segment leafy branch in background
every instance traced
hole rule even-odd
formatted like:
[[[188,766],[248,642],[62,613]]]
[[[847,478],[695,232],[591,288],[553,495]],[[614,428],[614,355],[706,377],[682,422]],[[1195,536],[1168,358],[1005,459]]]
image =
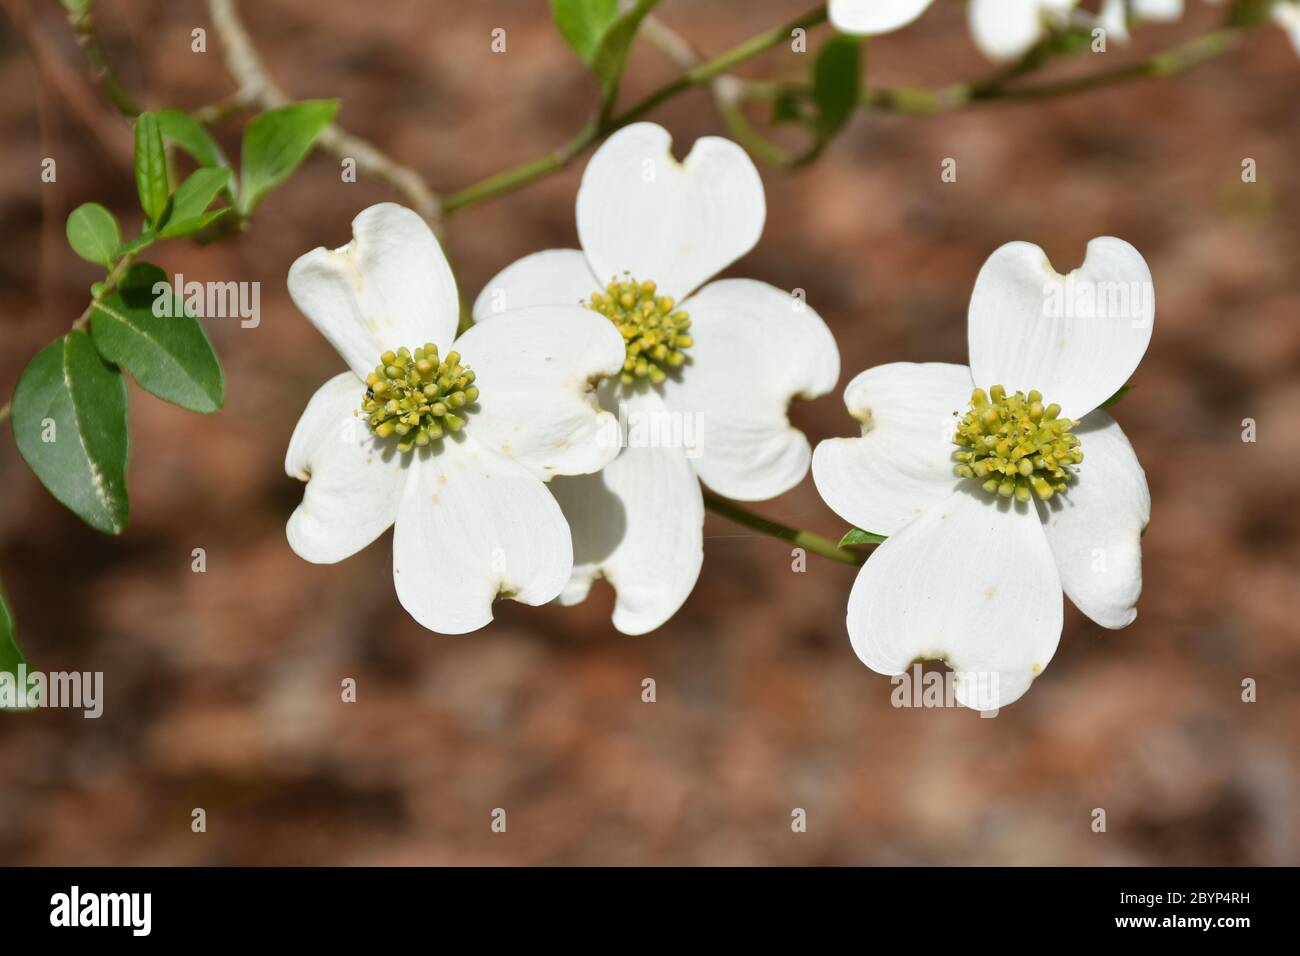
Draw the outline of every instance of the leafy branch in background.
[[[244,129],[239,179],[208,131],[182,111],[144,112],[135,117],[135,181],[143,218],[138,233],[125,241],[115,216],[99,203],[82,204],[68,216],[66,231],[70,247],[82,258],[106,269],[105,277],[92,285],[90,303],[68,332],[42,349],[21,374],[11,404],[0,409],[0,419],[10,417],[16,444],[24,460],[53,496],[98,531],[116,535],[125,529],[129,511],[125,472],[129,454],[125,370],[145,391],[188,410],[208,413],[224,404],[224,383],[218,359],[196,316],[174,294],[162,268],[135,260],[143,251],[161,240],[188,238],[204,241],[218,236],[226,223],[244,224],[267,193],[290,176],[337,111],[337,101],[307,101],[259,114]],[[189,155],[198,167],[174,188],[168,144]]]

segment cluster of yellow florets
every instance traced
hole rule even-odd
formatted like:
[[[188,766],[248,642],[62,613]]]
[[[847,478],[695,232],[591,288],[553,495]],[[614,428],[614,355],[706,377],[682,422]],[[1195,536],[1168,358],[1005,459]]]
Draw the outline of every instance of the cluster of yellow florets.
[[[611,281],[603,292],[593,292],[587,307],[609,318],[623,335],[626,345],[626,356],[620,379],[625,386],[643,378],[657,384],[665,380],[668,370],[679,368],[687,361],[684,350],[694,343],[687,331],[690,326],[689,314],[674,309],[675,303],[671,297],[656,295],[656,284],[651,281],[639,282],[631,277],[620,280]]]
[[[1028,502],[1031,492],[1045,500],[1065,490],[1073,475],[1072,467],[1083,460],[1078,437],[1070,433],[1077,421],[1060,418],[1060,405],[1043,405],[1042,394],[1035,390],[1008,396],[1003,386],[993,386],[987,394],[977,387],[972,394],[971,408],[959,422],[953,441],[964,450],[954,453],[956,475],[965,478],[983,479],[982,486],[988,492]]]
[[[404,452],[428,445],[450,431],[459,431],[465,424],[466,407],[479,399],[479,389],[473,385],[475,373],[460,363],[460,355],[453,351],[440,360],[437,347],[430,342],[412,352],[405,348],[384,352],[374,370],[367,378],[367,389],[362,408],[372,431],[379,437],[399,436],[398,449]]]

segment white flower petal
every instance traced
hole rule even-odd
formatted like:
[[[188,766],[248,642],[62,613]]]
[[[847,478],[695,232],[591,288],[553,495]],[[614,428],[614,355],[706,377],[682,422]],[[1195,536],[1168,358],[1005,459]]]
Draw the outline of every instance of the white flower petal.
[[[609,428],[617,427],[611,415],[601,410],[595,398],[593,380],[620,371],[626,352],[622,337],[608,319],[581,306],[537,306],[491,316],[473,325],[454,343],[466,363],[476,374],[475,384],[480,389],[479,408],[469,414],[467,427],[481,445],[522,463],[544,480],[559,474],[583,474],[598,470],[617,453],[617,446],[608,441]]]
[[[617,593],[613,618],[614,627],[626,634],[639,635],[660,627],[681,607],[696,583],[702,563],[703,503],[699,483],[681,448],[629,445],[597,475],[556,479],[549,485],[570,524],[574,542],[574,575],[560,599],[565,605],[583,601],[594,578],[605,576]],[[665,415],[666,411],[656,392],[646,390],[624,400],[630,435],[635,435],[635,415]]]
[[[1300,55],[1300,3],[1294,2],[1278,2],[1272,9],[1272,16],[1275,22],[1286,32],[1298,55]]]
[[[979,273],[970,303],[968,327],[971,373],[977,387],[1003,386],[1009,391],[1039,389],[1047,402],[1060,404],[1064,417],[1080,419],[1114,394],[1136,369],[1150,341],[1154,315],[1154,295],[1150,272],[1141,254],[1126,241],[1110,237],[1092,239],[1083,265],[1066,276],[1058,275],[1040,247],[1023,241],[1004,245],[991,255]]]
[[[798,483],[806,473],[811,453],[807,437],[788,422],[787,411],[791,397],[813,398],[830,392],[839,377],[839,354],[833,337],[820,316],[803,301],[767,284],[751,280],[723,280],[710,284],[680,305],[690,315],[693,344],[687,351],[689,362],[663,385],[666,404],[675,412],[696,417],[692,463],[703,481],[720,494],[740,500],[763,500],[781,493]]]
[[[969,26],[976,46],[990,59],[999,60],[1013,59],[1027,52],[1044,35],[1047,18],[1058,19],[1074,5],[1075,0],[969,0],[968,7]]]
[[[987,711],[1018,699],[1053,657],[1062,630],[1063,606],[1060,578],[1034,508],[993,500],[979,489],[958,491],[882,544],[858,574],[849,601],[847,620],[854,650],[868,667],[883,674],[902,674],[917,660],[943,659],[958,673],[957,696],[963,704]]]
[[[492,603],[499,595],[531,605],[546,603],[558,596],[573,569],[570,533],[559,507],[542,482],[519,464],[484,447],[467,435],[441,441],[436,452],[416,451],[397,516],[394,537],[394,583],[400,603],[423,627],[444,634],[466,633],[492,621]]]
[[[314,394],[293,432],[284,464],[288,475],[307,482],[302,501],[287,524],[289,546],[303,559],[317,563],[335,563],[356,553],[379,537],[394,521],[406,474],[402,458],[391,445],[376,441],[358,411],[366,386],[349,371],[331,378]]]
[[[894,31],[914,21],[930,6],[933,0],[829,0],[829,18],[832,25],[841,32],[857,35],[876,35]]]
[[[425,221],[411,209],[387,202],[364,209],[353,221],[353,241],[333,251],[318,247],[297,259],[289,270],[288,287],[296,306],[316,326],[357,375],[363,378],[373,370],[382,351],[406,346],[412,350],[432,340],[444,352],[454,336],[460,311],[455,281],[442,251]]]
[[[1102,28],[1108,37],[1122,43],[1127,43],[1130,38],[1128,27],[1128,12],[1129,0],[1102,0],[1102,4],[1095,21],[1096,25]]]
[[[1066,594],[1085,615],[1106,628],[1121,628],[1133,622],[1142,585],[1140,538],[1150,518],[1150,497],[1144,472],[1128,440],[1112,416],[1099,409],[1086,416],[1075,430],[1085,457],[1066,493],[1037,504]]]
[[[596,280],[582,252],[577,250],[559,249],[534,253],[516,261],[492,278],[481,291],[473,306],[473,318],[477,321],[492,315],[516,309],[542,305],[566,305],[577,304],[589,298],[592,293],[604,288],[606,283]]]
[[[1169,21],[1179,19],[1184,11],[1183,0],[1102,0],[1101,9],[1094,22],[1105,30],[1108,36],[1120,42],[1127,42],[1130,38],[1128,23],[1130,6],[1134,21]]]
[[[851,415],[862,423],[862,437],[829,439],[818,444],[811,466],[816,487],[828,506],[853,526],[883,535],[895,534],[926,510],[948,499],[961,480],[954,475],[953,442],[958,415],[968,407],[973,386],[968,367],[942,363],[894,363],[873,368],[857,375],[845,390],[845,402]]]
[[[1132,4],[1134,14],[1137,18],[1152,21],[1170,21],[1178,19],[1184,14],[1184,0],[1133,0]]]
[[[670,154],[671,136],[660,125],[639,122],[614,133],[596,152],[585,170],[577,197],[577,226],[582,248],[601,286],[627,271],[640,280],[654,280],[663,294],[680,299],[751,249],[759,239],[765,218],[765,199],[760,176],[743,148],[723,138],[699,138],[681,164]]]

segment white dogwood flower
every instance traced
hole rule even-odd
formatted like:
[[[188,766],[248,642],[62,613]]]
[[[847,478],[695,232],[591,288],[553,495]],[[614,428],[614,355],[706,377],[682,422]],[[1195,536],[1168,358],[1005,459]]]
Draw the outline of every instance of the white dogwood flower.
[[[877,35],[892,32],[909,24],[920,17],[934,0],[830,0],[828,10],[830,23],[841,32],[857,35]]]
[[[567,604],[583,601],[596,577],[604,576],[618,592],[613,625],[628,635],[652,631],[675,613],[694,587],[702,561],[703,505],[700,480],[722,495],[741,500],[767,499],[790,489],[807,473],[811,452],[806,436],[788,423],[787,406],[794,395],[809,398],[828,393],[839,377],[839,355],[825,322],[799,297],[757,281],[734,279],[703,283],[756,245],[765,220],[765,194],[756,168],[739,145],[717,137],[700,138],[681,163],[670,154],[671,136],[658,125],[640,122],[613,134],[590,159],[577,195],[576,216],[580,248],[543,251],[514,262],[488,283],[474,305],[475,320],[491,322],[493,313],[525,306],[583,303],[620,331],[627,352],[620,371],[598,389],[602,406],[620,416],[621,426],[610,431],[608,444],[625,448],[598,476],[558,479],[550,485],[574,532],[575,572],[560,601]]]
[[[1012,59],[1026,52],[1045,36],[1048,29],[1064,25],[1079,0],[968,0],[968,20],[974,42],[987,57],[997,60]],[[930,6],[933,0],[829,0],[829,17],[833,26],[842,32],[859,35],[876,35],[894,31],[914,21]]]
[[[393,525],[393,578],[399,602],[424,627],[442,633],[464,633],[492,620],[491,603],[499,596],[534,605],[552,601],[571,576],[572,550],[569,528],[544,483],[553,476],[593,472],[615,454],[596,440],[611,418],[595,404],[590,382],[619,370],[625,357],[622,339],[605,320],[573,305],[541,307],[494,316],[456,337],[460,305],[452,272],[431,230],[415,212],[392,203],[369,207],[354,219],[352,242],[336,250],[315,249],[294,262],[287,281],[293,301],[339,353],[351,370],[330,379],[313,395],[291,438],[286,458],[286,473],[307,482],[302,502],[287,523],[292,550],[311,563],[334,563],[355,554]]]
[[[1140,537],[1148,521],[1150,502],[1145,475],[1119,425],[1100,406],[1123,386],[1147,349],[1155,313],[1150,273],[1139,251],[1117,238],[1090,241],[1084,265],[1067,276],[1058,275],[1039,246],[1016,241],[996,250],[980,271],[970,303],[968,329],[970,365],[897,363],[879,366],[857,375],[844,392],[849,413],[862,423],[862,436],[820,442],[811,465],[816,486],[829,507],[857,527],[887,536],[859,573],[849,598],[847,624],[854,650],[868,667],[883,674],[902,674],[917,660],[945,660],[956,672],[958,700],[979,710],[995,709],[1019,698],[1053,657],[1062,629],[1062,589],[1089,618],[1110,629],[1131,623],[1141,588]]]

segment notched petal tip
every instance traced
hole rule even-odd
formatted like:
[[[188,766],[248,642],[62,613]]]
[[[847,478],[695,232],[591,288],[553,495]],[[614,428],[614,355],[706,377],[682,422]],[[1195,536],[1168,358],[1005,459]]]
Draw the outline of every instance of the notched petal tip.
[[[351,241],[332,250],[320,246],[297,258],[288,271],[288,288],[295,305],[334,347],[357,375],[365,377],[375,354],[404,345],[413,346],[430,340],[445,348],[454,336],[459,310],[455,280],[441,248],[427,223],[414,211],[393,203],[382,203],[363,210],[353,220]]]
[[[594,274],[603,282],[627,272],[656,283],[663,293],[680,300],[757,244],[767,213],[761,177],[749,156],[736,143],[717,137],[700,137],[680,164],[672,155],[670,134],[654,123],[636,123],[615,133],[596,151],[583,174],[575,207],[580,243]]]

